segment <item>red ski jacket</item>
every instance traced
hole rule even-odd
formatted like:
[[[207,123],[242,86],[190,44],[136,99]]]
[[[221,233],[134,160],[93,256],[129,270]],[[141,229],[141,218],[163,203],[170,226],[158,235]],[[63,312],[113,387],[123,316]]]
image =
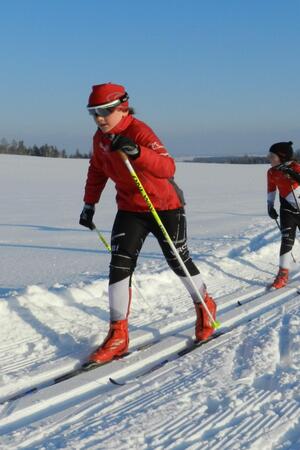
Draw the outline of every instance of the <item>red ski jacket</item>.
[[[175,162],[169,155],[167,151],[150,127],[129,114],[111,131],[115,134],[121,134],[133,140],[140,147],[140,156],[135,160],[131,161],[132,165],[151,200],[156,210],[167,210],[176,209],[182,206],[182,202],[178,195],[172,182],[175,171]],[[85,189],[84,202],[94,204],[98,202],[109,177],[114,181],[117,193],[116,198],[118,209],[139,212],[148,211],[148,207],[124,163],[117,152],[111,150],[111,141],[108,136],[98,129],[94,136],[93,143],[93,151],[88,171]]]
[[[268,170],[267,175],[268,201],[269,203],[274,203],[276,194],[276,189],[278,189],[280,197],[281,197],[290,203],[293,207],[297,208],[295,197],[300,199],[300,186],[298,182],[291,178],[286,176],[282,171],[276,169],[276,167],[273,167]],[[289,166],[292,170],[300,174],[300,164],[294,161],[289,164]]]

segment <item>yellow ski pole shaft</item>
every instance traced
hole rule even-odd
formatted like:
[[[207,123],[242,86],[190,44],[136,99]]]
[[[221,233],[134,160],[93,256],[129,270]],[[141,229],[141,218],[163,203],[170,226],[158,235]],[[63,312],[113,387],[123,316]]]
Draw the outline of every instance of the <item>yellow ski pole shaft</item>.
[[[111,248],[110,246],[98,228],[97,229],[96,225],[94,229],[102,243],[103,243],[106,249],[110,252],[111,252]]]
[[[98,228],[95,225],[94,229],[102,243],[103,243],[106,249],[111,253],[111,248],[109,244],[104,237]],[[144,296],[141,291],[138,287],[135,280],[132,275],[132,282],[136,290],[139,294],[140,296],[147,305],[150,306],[149,303]]]
[[[176,257],[181,267],[189,281],[194,290],[196,295],[202,304],[206,311],[210,319],[212,326],[216,329],[220,327],[220,323],[217,321],[215,321],[198,289],[193,280],[185,265],[174,244],[172,240],[162,222],[158,214],[142,184],[139,179],[128,158],[126,154],[122,151],[118,150],[119,154],[127,168],[140,192],[153,216]]]

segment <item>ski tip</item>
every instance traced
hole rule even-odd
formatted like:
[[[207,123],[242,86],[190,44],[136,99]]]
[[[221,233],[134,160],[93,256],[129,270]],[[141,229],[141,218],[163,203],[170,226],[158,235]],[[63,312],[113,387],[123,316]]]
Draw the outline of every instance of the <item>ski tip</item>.
[[[221,327],[221,323],[218,321],[214,321],[212,324],[213,328],[215,329],[219,329]]]
[[[109,376],[109,381],[113,384],[119,386],[123,386],[126,384],[121,382],[120,382],[110,377]]]

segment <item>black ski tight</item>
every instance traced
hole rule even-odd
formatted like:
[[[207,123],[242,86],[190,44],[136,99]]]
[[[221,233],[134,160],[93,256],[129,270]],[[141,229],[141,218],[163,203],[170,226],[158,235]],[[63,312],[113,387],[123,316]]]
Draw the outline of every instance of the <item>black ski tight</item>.
[[[144,213],[122,211],[118,211],[114,223],[112,231],[111,244],[112,253],[110,267],[110,285],[119,282],[132,275],[135,268],[139,253],[148,234],[152,233],[157,239],[164,255],[171,269],[180,277],[185,277],[184,273],[154,218],[150,212]],[[157,211],[174,244],[192,277],[200,272],[191,259],[187,246],[186,237],[186,222],[185,213],[183,208],[165,211]]]
[[[300,227],[300,213],[296,212],[292,212],[288,210],[281,208],[280,211],[280,217],[281,237],[281,241],[280,256],[281,256],[291,251],[295,241],[296,231],[297,227]]]

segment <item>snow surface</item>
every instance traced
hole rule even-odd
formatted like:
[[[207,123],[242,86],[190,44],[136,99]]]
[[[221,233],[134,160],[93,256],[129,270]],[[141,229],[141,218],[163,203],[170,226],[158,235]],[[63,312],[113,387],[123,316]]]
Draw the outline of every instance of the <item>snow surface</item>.
[[[84,229],[78,225],[88,161],[0,155],[1,236],[0,313],[0,449],[161,449],[300,450],[300,308],[296,290],[290,290],[290,296],[261,313],[257,312],[249,323],[241,324],[216,345],[207,345],[168,363],[144,377],[131,377],[130,383],[122,387],[98,383],[98,390],[84,391],[85,385],[73,378],[74,397],[67,400],[69,384],[61,383],[14,401],[6,401],[31,386],[47,384],[47,380],[81,363],[106,335],[108,318],[107,282],[109,255],[95,233]],[[178,163],[176,179],[185,192],[190,251],[204,278],[211,294],[219,301],[220,311],[226,315],[226,295],[235,300],[252,289],[262,289],[273,277],[277,270],[280,237],[276,225],[266,215],[265,182],[267,166]],[[155,239],[150,236],[144,245],[136,271],[134,295],[130,320],[132,344],[153,331],[162,336],[191,325],[194,319],[193,305],[180,282],[168,268]],[[108,184],[96,212],[95,223],[108,241],[112,223],[116,211],[114,185]],[[292,251],[299,262],[300,256],[299,242]],[[297,275],[300,267],[295,263],[292,271]]]

